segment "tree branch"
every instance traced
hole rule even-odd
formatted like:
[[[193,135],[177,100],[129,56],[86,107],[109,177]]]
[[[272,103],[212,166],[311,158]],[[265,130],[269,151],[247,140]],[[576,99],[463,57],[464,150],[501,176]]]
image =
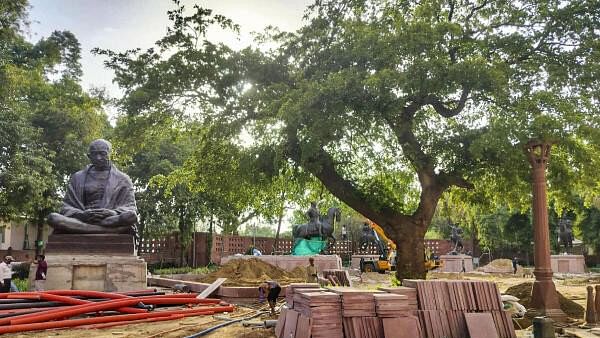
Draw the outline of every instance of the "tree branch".
[[[383,226],[383,224],[397,224],[399,218],[405,222],[410,222],[410,217],[402,214],[390,208],[386,207],[373,206],[368,203],[369,198],[365,195],[349,181],[344,178],[337,172],[333,158],[326,152],[322,148],[308,158],[303,158],[300,150],[300,146],[295,135],[288,138],[287,150],[288,156],[298,163],[310,163],[303,167],[320,180],[327,189],[334,195],[353,209],[374,222]]]
[[[470,90],[466,85],[463,85],[463,89],[460,97],[458,101],[455,108],[449,108],[446,103],[443,102],[434,96],[430,96],[426,97],[425,102],[426,104],[430,104],[435,110],[439,114],[444,117],[448,118],[453,117],[457,115],[464,109]]]
[[[465,22],[468,22],[476,13],[478,11],[487,5],[487,0],[484,0],[481,5],[472,7],[469,13],[465,18]]]

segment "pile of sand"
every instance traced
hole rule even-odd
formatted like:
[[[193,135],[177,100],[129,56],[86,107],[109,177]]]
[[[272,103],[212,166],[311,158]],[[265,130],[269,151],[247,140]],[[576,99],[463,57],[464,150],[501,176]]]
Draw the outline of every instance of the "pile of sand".
[[[477,271],[480,271],[488,273],[513,273],[512,260],[508,259],[497,259],[484,266],[477,269]],[[522,274],[523,269],[520,265],[517,268],[517,274]]]
[[[257,286],[262,282],[269,280],[273,280],[283,285],[296,282],[305,282],[305,277],[306,273],[301,266],[290,273],[278,267],[265,262],[256,258],[249,259],[235,259],[228,262],[217,270],[203,277],[199,281],[203,283],[211,283],[220,278],[228,278],[223,285],[230,286]]]
[[[526,308],[530,308],[531,296],[531,292],[533,284],[532,282],[526,282],[511,287],[506,290],[505,294],[509,294],[516,297],[520,299],[519,302],[521,304]],[[573,301],[566,298],[559,292],[557,292],[559,297],[559,302],[561,310],[566,313],[569,317],[573,318],[582,319],[585,311],[583,307]]]

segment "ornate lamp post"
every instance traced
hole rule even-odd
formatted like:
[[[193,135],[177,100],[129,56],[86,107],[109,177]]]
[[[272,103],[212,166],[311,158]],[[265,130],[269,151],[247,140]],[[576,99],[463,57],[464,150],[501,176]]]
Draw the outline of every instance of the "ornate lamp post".
[[[531,307],[539,312],[539,314],[547,316],[560,321],[564,321],[567,317],[560,308],[558,297],[555,286],[552,279],[553,273],[551,268],[550,255],[549,229],[546,190],[546,177],[545,173],[550,153],[551,145],[549,142],[538,140],[531,140],[524,147],[524,151],[532,168],[533,210],[534,242],[534,251],[535,267],[534,271],[535,279],[532,290]]]

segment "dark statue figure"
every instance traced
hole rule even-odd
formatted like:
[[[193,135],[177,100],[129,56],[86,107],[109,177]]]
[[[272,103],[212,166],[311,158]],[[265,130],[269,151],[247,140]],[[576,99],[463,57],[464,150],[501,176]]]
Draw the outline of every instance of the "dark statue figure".
[[[379,242],[374,229],[371,228],[367,222],[363,223],[362,232],[359,245],[360,250],[365,251],[366,251],[370,244],[372,243],[377,246]]]
[[[88,155],[91,164],[72,175],[64,197],[63,205],[59,213],[51,213],[48,218],[48,224],[54,228],[54,233],[63,234],[136,234],[137,212],[132,181],[128,176],[117,169],[110,161],[111,144],[107,140],[99,139],[90,143]]]
[[[320,212],[318,208],[317,203],[313,201],[310,206],[310,207],[306,213],[307,217],[308,217],[309,221],[308,225],[311,230],[313,229],[317,229],[321,230],[321,223],[320,216],[321,218]],[[321,231],[318,235],[322,235]]]
[[[561,218],[559,221],[559,244],[563,246],[568,253],[572,252],[573,244],[573,238],[574,240],[573,234],[572,225],[570,220],[566,218]]]
[[[458,252],[462,252],[463,248],[464,248],[461,235],[462,235],[463,231],[458,225],[450,224],[451,230],[451,235],[450,239],[452,243],[453,247],[452,254],[457,254]]]
[[[328,241],[328,246],[323,250],[326,251],[335,244],[335,238],[333,235],[335,223],[341,220],[341,213],[340,209],[335,207],[329,208],[326,216],[320,215],[316,202],[311,202],[311,206],[307,212],[307,216],[309,217],[309,223],[305,224],[293,225],[292,229],[293,239],[309,239],[317,236]]]

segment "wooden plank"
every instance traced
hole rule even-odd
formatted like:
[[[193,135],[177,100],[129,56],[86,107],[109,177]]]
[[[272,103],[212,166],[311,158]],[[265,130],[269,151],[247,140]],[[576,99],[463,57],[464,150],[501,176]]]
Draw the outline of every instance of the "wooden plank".
[[[213,283],[195,298],[199,299],[203,299],[209,296],[221,286],[227,279],[228,278],[219,278],[213,282]]]

